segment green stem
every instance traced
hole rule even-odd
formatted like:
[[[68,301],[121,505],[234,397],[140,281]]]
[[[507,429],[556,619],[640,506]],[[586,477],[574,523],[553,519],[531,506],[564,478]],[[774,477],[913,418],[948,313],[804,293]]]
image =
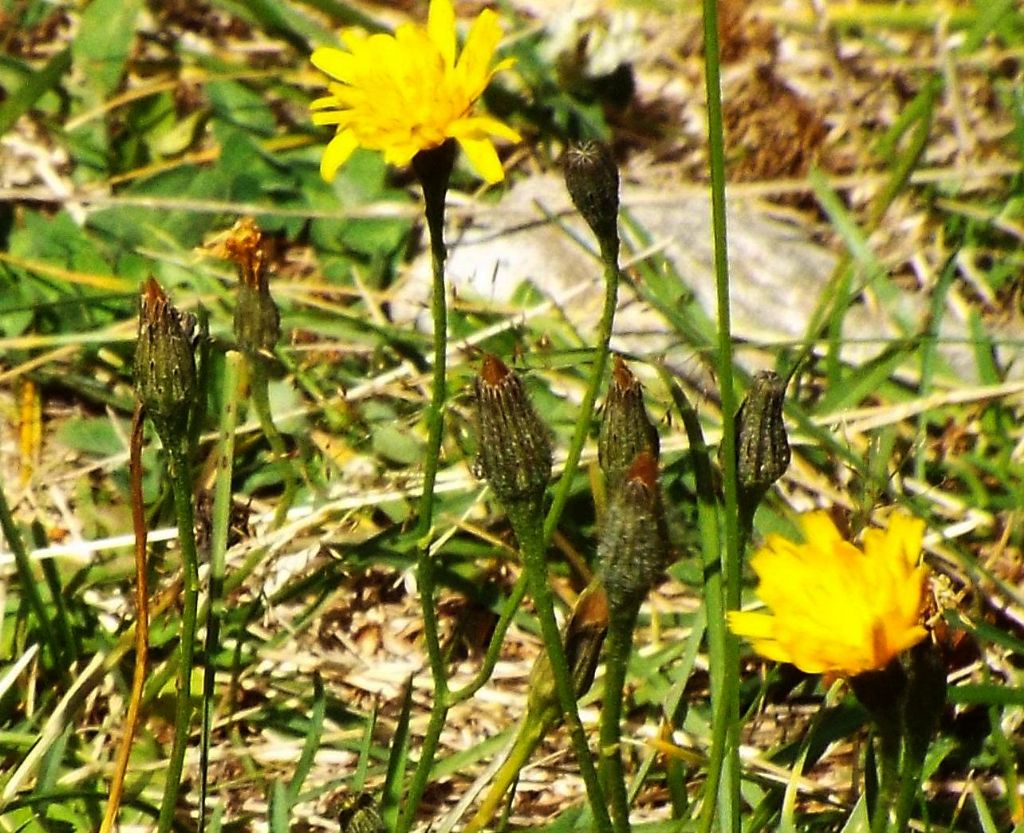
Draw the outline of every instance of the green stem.
[[[178,797],[192,714],[191,683],[197,621],[198,595],[198,557],[196,548],[193,497],[187,455],[184,448],[171,442],[164,442],[168,454],[183,571],[182,619],[176,682],[176,700],[173,744],[167,767],[166,781],[158,819],[158,833],[168,833],[172,825]]]
[[[710,181],[718,328],[718,373],[723,420],[722,451],[724,482],[724,550],[722,560],[723,610],[708,611],[710,661],[712,670],[712,696],[724,705],[716,713],[716,732],[727,739],[724,755],[721,791],[717,795],[705,794],[705,813],[720,809],[721,830],[736,833],[740,830],[739,797],[739,654],[737,641],[727,630],[725,611],[740,607],[740,565],[735,425],[733,417],[737,410],[733,375],[726,215],[725,166],[717,0],[703,0],[703,10]]]
[[[599,762],[602,786],[611,804],[611,815],[615,833],[630,833],[629,802],[621,751],[621,731],[622,709],[627,668],[633,641],[633,634],[638,612],[636,608],[625,611],[611,611],[605,650],[605,673],[600,726],[600,753]]]
[[[537,521],[540,513],[533,507],[507,506],[506,511],[519,543],[529,587],[535,606],[554,679],[560,707],[565,716],[597,829],[601,833],[612,833],[613,828],[603,792],[578,712],[576,698],[562,640],[554,614],[551,591],[548,581],[545,538]]]
[[[235,428],[237,423],[239,397],[241,386],[242,354],[231,350],[225,357],[224,389],[230,394],[225,398],[220,424],[220,433],[211,530],[209,588],[202,705],[202,725],[200,763],[199,833],[205,829],[208,780],[209,751],[212,731],[215,672],[213,657],[219,652],[220,626],[224,611],[223,588],[226,569],[225,560],[231,510]]]
[[[298,488],[297,477],[284,439],[273,420],[269,396],[269,381],[265,360],[258,354],[247,355],[250,372],[250,393],[261,429],[269,445],[275,459],[281,466],[284,490],[275,512],[270,529],[276,529],[282,525],[293,502]]]
[[[490,783],[487,793],[481,802],[476,812],[463,829],[462,833],[478,833],[488,825],[534,751],[558,719],[557,713],[538,715],[528,712],[522,722],[511,747]]]
[[[879,752],[880,784],[878,799],[871,820],[871,833],[884,833],[891,829],[891,822],[899,789],[900,775],[899,767],[900,749],[900,736],[898,726],[885,726],[879,723],[877,736]]]
[[[418,509],[418,522],[414,533],[418,548],[416,574],[424,626],[424,635],[431,672],[434,694],[430,717],[416,766],[397,823],[395,833],[407,833],[411,828],[431,770],[449,708],[449,689],[434,603],[435,587],[433,555],[430,549],[430,534],[433,526],[434,492],[442,442],[446,393],[447,311],[444,272],[446,257],[444,238],[445,196],[454,155],[454,144],[447,143],[439,148],[419,154],[413,163],[423,188],[426,219],[429,231],[432,268],[431,308],[433,329],[433,360],[430,401],[426,416],[428,437],[424,454],[423,486]]]
[[[616,253],[609,247],[602,245],[602,260],[604,267],[605,295],[603,307],[596,334],[597,343],[594,349],[593,367],[580,406],[577,419],[562,473],[557,485],[544,525],[544,541],[546,546],[550,543],[557,528],[559,520],[569,497],[574,477],[585,442],[590,431],[597,394],[603,379],[609,353],[609,344],[616,310],[619,273]]]

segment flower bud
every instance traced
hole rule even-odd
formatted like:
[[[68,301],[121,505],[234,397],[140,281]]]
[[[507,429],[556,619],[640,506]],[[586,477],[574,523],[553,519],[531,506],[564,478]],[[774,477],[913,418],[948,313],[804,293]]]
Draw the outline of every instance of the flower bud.
[[[573,203],[596,235],[603,255],[607,258],[617,257],[619,244],[617,221],[619,202],[619,173],[610,149],[601,142],[589,141],[569,146],[566,154],[564,168],[565,181]]]
[[[134,380],[137,394],[165,444],[180,442],[184,436],[196,386],[196,370],[194,350],[195,317],[189,314],[183,314],[173,307],[161,287],[152,277],[143,282],[141,290],[138,335],[134,366]]]
[[[645,408],[642,386],[620,357],[616,356],[604,408],[598,443],[599,464],[604,473],[608,490],[612,492],[618,489],[620,482],[638,454],[646,449],[657,461],[661,442],[656,428],[652,423]]]
[[[790,449],[783,418],[784,385],[775,372],[765,371],[755,375],[750,389],[735,418],[737,455],[737,474],[740,487],[748,494],[755,495],[758,502],[769,487],[785,473],[790,461]]]
[[[362,792],[345,797],[338,813],[340,833],[386,833],[387,827],[383,820],[375,801],[370,794]]]
[[[278,309],[269,291],[267,271],[267,262],[270,255],[269,246],[261,230],[252,218],[241,218],[224,237],[216,240],[210,248],[214,254],[234,262],[238,268],[240,280],[234,318],[234,332],[238,346],[246,354],[251,356],[257,353],[271,353],[280,337],[280,317]]]
[[[612,495],[598,549],[599,574],[607,592],[609,609],[613,615],[629,614],[634,616],[642,600],[668,563],[668,538],[664,511],[657,479],[657,462],[650,450],[644,450],[637,455],[618,489]]]
[[[552,449],[548,430],[537,415],[518,376],[496,357],[487,355],[475,381],[477,430],[479,447],[477,465],[497,496],[507,507],[511,503],[540,503],[549,481],[552,465]]]

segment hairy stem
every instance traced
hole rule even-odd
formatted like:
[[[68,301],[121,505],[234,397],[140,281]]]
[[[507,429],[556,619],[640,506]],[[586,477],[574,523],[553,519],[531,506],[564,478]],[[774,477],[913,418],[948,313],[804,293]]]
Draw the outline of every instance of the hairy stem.
[[[182,592],[182,615],[176,681],[175,723],[172,750],[167,764],[166,781],[158,819],[158,833],[168,833],[172,825],[178,797],[192,714],[191,683],[197,622],[198,592],[198,557],[196,547],[193,496],[186,451],[180,445],[166,444],[168,454],[183,571]]]

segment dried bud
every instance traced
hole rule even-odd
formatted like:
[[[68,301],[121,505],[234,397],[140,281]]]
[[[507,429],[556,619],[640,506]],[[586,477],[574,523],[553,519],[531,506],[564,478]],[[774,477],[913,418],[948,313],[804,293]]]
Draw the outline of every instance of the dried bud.
[[[361,792],[344,798],[338,812],[338,817],[340,833],[387,833],[387,827],[383,820],[375,801],[370,794]]]
[[[549,433],[531,405],[521,380],[495,356],[487,355],[475,383],[477,424],[479,449],[477,462],[480,470],[499,499],[505,504],[529,502],[540,503],[547,486],[552,468],[552,453]]]
[[[620,357],[616,356],[604,409],[598,442],[599,463],[604,473],[609,491],[616,492],[623,477],[639,453],[646,450],[657,460],[659,455],[660,442],[657,430],[649,418],[644,404],[642,387]]]
[[[790,449],[783,418],[784,385],[775,372],[765,371],[757,374],[754,378],[750,389],[735,418],[737,454],[737,476],[741,489],[755,496],[758,501],[766,490],[785,473],[790,461]]]
[[[567,662],[570,669],[574,692],[577,698],[582,697],[592,685],[605,637],[607,633],[609,616],[607,594],[599,583],[593,582],[580,595],[565,626],[565,646]]]
[[[237,265],[240,277],[239,291],[234,320],[234,332],[239,348],[247,354],[270,353],[280,338],[280,317],[278,309],[269,291],[267,270],[270,248],[261,230],[252,218],[242,218],[223,236],[214,241],[209,248],[216,255],[232,261]]]
[[[165,444],[180,442],[187,428],[188,417],[196,386],[196,370],[194,352],[195,317],[182,313],[173,307],[161,287],[152,277],[144,282],[141,289],[138,337],[135,355],[134,376],[137,394]]]
[[[605,144],[593,141],[570,145],[566,153],[564,168],[565,181],[573,203],[596,235],[603,254],[607,257],[617,257],[619,242],[617,223],[619,203],[619,173],[611,152]]]
[[[637,455],[618,490],[612,496],[598,549],[599,573],[607,593],[609,607],[613,615],[620,614],[634,615],[644,597],[668,563],[668,539],[664,511],[657,479],[657,461],[650,451],[644,450]]]
[[[608,628],[608,602],[606,592],[598,582],[592,582],[580,595],[564,628],[563,638],[566,657],[576,698],[582,697],[590,688],[593,682]],[[557,692],[547,651],[542,651],[538,656],[531,674],[528,702],[530,713],[538,715],[550,711],[560,713]]]

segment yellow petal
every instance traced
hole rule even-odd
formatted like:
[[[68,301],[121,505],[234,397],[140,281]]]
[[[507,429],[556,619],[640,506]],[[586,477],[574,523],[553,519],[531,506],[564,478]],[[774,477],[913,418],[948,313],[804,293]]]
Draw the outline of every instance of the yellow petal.
[[[489,135],[498,137],[514,143],[522,142],[522,138],[515,130],[496,119],[486,116],[473,116],[460,119],[453,123],[449,129],[449,135],[455,138],[482,138]]]
[[[355,70],[355,61],[352,54],[339,49],[327,47],[321,47],[314,50],[310,58],[312,64],[325,73],[342,82],[351,83],[353,79]]]
[[[451,0],[431,0],[428,13],[428,22],[427,27],[430,39],[436,46],[443,58],[446,66],[450,68],[454,66],[456,45],[455,34],[455,15]]]
[[[456,138],[459,144],[465,153],[474,169],[487,183],[492,184],[502,181],[504,177],[504,171],[493,144],[490,139]]]
[[[358,142],[353,132],[348,129],[339,133],[329,142],[324,151],[320,166],[320,172],[323,179],[327,182],[333,181],[339,168],[346,162],[358,146]]]
[[[480,96],[491,77],[490,64],[502,34],[497,14],[486,8],[473,23],[456,66],[456,73],[462,83],[466,94],[472,101]]]

